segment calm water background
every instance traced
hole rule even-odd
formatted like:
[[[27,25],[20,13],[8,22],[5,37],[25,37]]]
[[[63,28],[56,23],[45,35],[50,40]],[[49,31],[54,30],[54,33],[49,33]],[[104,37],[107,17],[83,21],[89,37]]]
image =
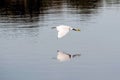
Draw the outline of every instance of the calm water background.
[[[120,78],[120,35],[120,0],[62,0],[8,0],[1,0],[0,5],[0,80],[119,80]],[[72,31],[63,38],[58,40],[57,37],[57,31],[51,29],[51,27],[57,26],[62,24],[69,25],[81,29],[81,32],[74,32]],[[81,55],[80,57],[72,59],[69,61],[61,62],[53,58],[57,57],[57,50],[59,50],[73,54],[80,53]]]

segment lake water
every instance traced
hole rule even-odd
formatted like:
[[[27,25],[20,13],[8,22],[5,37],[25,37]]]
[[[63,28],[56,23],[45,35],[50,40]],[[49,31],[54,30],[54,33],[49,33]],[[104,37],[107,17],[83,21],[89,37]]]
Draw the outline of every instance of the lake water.
[[[0,5],[0,80],[119,80],[120,70],[120,12],[120,0],[62,0],[8,0],[1,0]],[[57,26],[62,24],[70,26],[81,29],[81,32],[77,32],[71,31],[64,37],[60,39],[57,39],[57,31],[50,28]],[[76,54],[80,54],[81,56],[73,58],[69,60],[60,62],[62,61],[57,60],[57,51],[59,50],[73,55]]]

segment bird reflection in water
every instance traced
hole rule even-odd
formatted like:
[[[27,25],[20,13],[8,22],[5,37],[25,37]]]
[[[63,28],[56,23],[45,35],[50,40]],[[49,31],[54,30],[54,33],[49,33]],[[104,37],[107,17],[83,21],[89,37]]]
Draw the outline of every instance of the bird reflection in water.
[[[75,54],[73,55],[59,50],[57,50],[57,54],[58,52],[57,56],[57,60],[61,61],[59,62],[67,61],[73,58],[81,56],[81,54]]]

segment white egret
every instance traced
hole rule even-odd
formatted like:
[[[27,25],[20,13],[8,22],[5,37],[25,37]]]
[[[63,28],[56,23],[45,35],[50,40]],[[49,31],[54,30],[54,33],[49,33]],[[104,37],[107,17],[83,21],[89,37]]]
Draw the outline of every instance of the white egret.
[[[80,56],[80,54],[76,54],[72,55],[68,53],[66,53],[62,51],[59,51],[58,49],[57,54],[58,52],[57,59],[62,62],[65,61],[70,60],[72,58],[77,57],[75,56]]]
[[[58,38],[61,38],[67,34],[70,30],[79,31],[80,31],[80,29],[76,29],[69,26],[63,25],[58,25],[60,26],[53,27],[51,28],[56,28],[58,32]]]

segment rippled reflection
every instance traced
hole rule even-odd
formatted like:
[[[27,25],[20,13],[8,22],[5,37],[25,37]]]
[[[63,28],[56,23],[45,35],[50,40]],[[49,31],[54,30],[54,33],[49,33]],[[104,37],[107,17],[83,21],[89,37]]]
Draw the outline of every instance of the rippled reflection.
[[[99,8],[105,5],[102,3],[106,2],[108,4],[119,4],[120,2],[119,0],[1,0],[0,3],[0,25],[2,25],[2,27],[8,27],[13,25],[13,26],[17,24],[16,23],[21,23],[16,25],[20,25],[21,24],[28,25],[30,25],[25,23],[31,23],[38,22],[39,24],[32,27],[35,27],[44,26],[42,25],[45,21],[46,16],[50,14],[55,14],[56,16],[60,16],[56,14],[64,14],[66,11],[68,15],[69,13],[74,14],[79,14],[81,17],[80,21],[81,20],[88,20],[90,17],[95,16],[91,14],[97,14],[99,12]],[[11,24],[5,24],[3,23],[15,23],[15,24],[9,25]],[[48,25],[47,23],[46,25]],[[51,17],[52,19],[52,16]],[[49,17],[48,18],[49,20]]]
[[[120,0],[105,0],[107,4],[120,4]]]
[[[99,13],[100,8],[104,6],[104,5],[111,6],[114,4],[118,4],[119,6],[120,0],[1,0],[0,3],[0,28],[34,28],[39,29],[39,27],[46,27],[51,26],[51,27],[62,24],[68,24],[72,25],[76,22],[81,23],[79,24],[83,23],[80,21],[88,21],[97,14]],[[5,33],[9,35],[9,32],[11,32],[13,31],[16,36],[16,32],[21,32],[20,34],[24,34],[23,32],[25,32],[25,35],[29,30],[30,29],[24,29],[19,31],[19,29],[5,29],[4,31],[4,29],[0,31],[0,35],[2,35]],[[33,30],[33,31],[35,34],[36,32]],[[16,30],[15,32],[12,30]],[[32,31],[32,29],[30,30]],[[38,29],[37,31],[39,31]],[[8,34],[7,32],[8,31]]]
[[[79,13],[84,14],[88,14],[95,13],[91,10],[93,9],[97,9],[98,7],[102,6],[101,2],[103,1],[100,0],[68,0],[68,4],[71,5],[68,7],[73,8],[75,8],[79,10],[81,10],[81,12]]]
[[[81,54],[73,54],[73,55],[69,53],[68,53],[58,50],[57,53],[57,59],[62,62],[65,61],[67,61],[73,58],[79,57]]]

